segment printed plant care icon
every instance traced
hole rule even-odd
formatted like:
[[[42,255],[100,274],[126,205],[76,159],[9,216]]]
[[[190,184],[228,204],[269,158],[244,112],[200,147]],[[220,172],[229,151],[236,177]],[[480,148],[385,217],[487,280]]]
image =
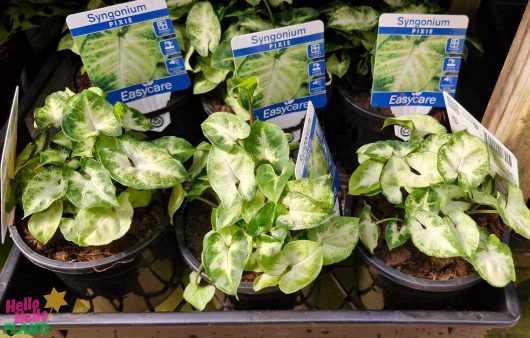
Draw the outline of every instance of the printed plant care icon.
[[[163,55],[170,55],[175,54],[180,52],[180,50],[176,38],[173,38],[169,39],[160,41],[160,47]]]
[[[451,38],[447,40],[446,51],[444,52],[451,54],[462,54],[464,51],[464,46],[465,40],[463,39],[455,38]]]
[[[452,91],[456,90],[458,76],[454,76],[446,75],[447,76],[442,76],[440,79],[439,86],[440,90],[443,90]]]
[[[170,35],[174,34],[174,28],[172,24],[170,19],[163,19],[165,20],[158,21],[154,21],[153,24],[154,29],[156,36],[161,37]]]
[[[181,57],[177,57],[179,58],[172,58],[165,61],[165,63],[167,70],[169,74],[174,74],[185,71],[185,68],[183,60]]]
[[[309,91],[311,94],[325,91],[325,78],[316,78],[318,79],[311,80],[309,84]]]
[[[310,77],[321,76],[325,74],[325,61],[323,60],[319,61],[317,61],[315,62],[309,63],[308,68],[308,72]]]
[[[461,65],[461,57],[445,57],[443,61],[442,72],[458,73]]]
[[[68,305],[64,299],[66,292],[58,292],[54,287],[50,293],[44,296],[46,303],[43,309],[48,309],[51,311],[41,310],[41,303],[39,299],[35,299],[31,297],[25,297],[21,300],[9,299],[5,302],[5,313],[14,315],[14,322],[6,322],[3,326],[3,333],[11,335],[20,334],[34,334],[47,335],[50,331],[50,327],[48,323],[49,316],[52,309],[58,312],[62,306]]]
[[[316,43],[315,44],[311,44],[306,48],[308,48],[307,53],[309,59],[319,58],[324,57],[325,53],[324,43]]]

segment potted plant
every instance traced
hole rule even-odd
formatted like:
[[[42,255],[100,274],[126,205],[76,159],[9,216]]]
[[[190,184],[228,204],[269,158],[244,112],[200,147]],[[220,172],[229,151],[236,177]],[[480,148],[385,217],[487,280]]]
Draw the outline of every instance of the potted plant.
[[[336,91],[333,102],[336,106],[334,115],[323,121],[330,136],[330,144],[339,161],[351,172],[354,168],[352,156],[360,145],[394,137],[394,131],[390,129],[381,131],[385,118],[394,116],[389,107],[371,107],[372,72],[374,64],[379,17],[382,13],[439,13],[443,10],[433,2],[420,0],[394,1],[363,1],[359,4],[352,5],[347,1],[335,1],[332,6],[326,5],[321,10],[326,20],[326,65],[328,72],[335,76],[334,90]],[[433,62],[420,69],[414,61],[422,57],[422,52],[415,48],[416,40],[411,38],[410,40],[403,40],[400,45],[382,44],[382,48],[388,46],[393,61],[400,64],[414,65],[413,74],[431,74],[433,69],[442,69],[432,57]],[[444,119],[444,110],[434,109],[429,113],[441,121]],[[388,74],[395,77],[410,77],[407,71]],[[347,140],[342,140],[344,129],[352,133]],[[426,90],[423,86],[416,91]]]
[[[513,184],[507,184],[507,197],[493,185],[495,156],[481,139],[464,131],[448,134],[445,128],[432,117],[424,115],[404,115],[399,117],[386,119],[384,126],[401,125],[411,130],[410,141],[380,141],[362,146],[358,151],[359,166],[351,176],[349,184],[349,194],[357,196],[353,213],[360,218],[359,226],[360,238],[364,248],[360,249],[361,255],[384,279],[400,286],[393,288],[401,299],[417,305],[421,297],[434,298],[448,304],[462,296],[462,292],[482,279],[496,287],[504,287],[516,277],[510,248],[503,241],[503,223],[526,238],[530,238],[530,212],[524,202],[521,190]]]
[[[189,283],[184,292],[184,298],[197,309],[202,310],[213,296],[216,288],[240,300],[235,307],[270,308],[293,307],[292,299],[286,303],[283,294],[294,294],[312,282],[319,274],[323,266],[343,260],[350,255],[358,240],[358,218],[337,216],[334,210],[334,197],[330,175],[298,179],[294,178],[295,163],[290,159],[288,138],[285,132],[275,125],[257,120],[248,125],[242,117],[227,112],[217,112],[210,115],[201,125],[204,134],[208,141],[197,146],[189,173],[192,180],[187,192],[188,203],[177,223],[177,236],[181,252],[192,269]],[[238,87],[249,93],[248,99],[251,103],[256,81],[239,82]],[[208,285],[201,285],[201,280],[205,281]]]
[[[182,34],[186,50],[185,58],[187,69],[195,74],[193,89],[194,94],[200,94],[205,111],[209,114],[222,111],[234,113],[246,119],[250,118],[247,106],[240,104],[236,97],[229,94],[230,81],[236,78],[236,68],[232,54],[231,41],[234,36],[312,21],[320,16],[313,2],[304,2],[301,8],[288,1],[275,1],[265,0],[259,1],[211,3],[207,1],[196,2],[187,15],[180,20],[174,21],[175,27],[186,26]],[[307,84],[310,79],[307,73],[307,66],[297,60],[307,57],[305,50],[300,49],[287,54],[284,50],[271,51],[247,58],[237,64],[237,77],[244,78],[256,76],[260,85],[255,96],[255,106],[261,106],[289,100],[300,93],[309,93]],[[287,131],[292,133],[303,128],[303,122],[289,127]],[[254,71],[258,68],[262,70],[257,75]]]
[[[120,102],[112,106],[99,88],[89,88],[76,95],[68,89],[51,94],[46,99],[45,105],[35,110],[34,117],[37,134],[34,140],[26,145],[17,157],[15,175],[11,179],[11,195],[7,211],[19,204],[15,225],[9,227],[14,243],[31,262],[43,268],[54,272],[82,298],[91,298],[101,296],[122,302],[118,308],[127,312],[128,302],[134,295],[144,297],[144,307],[151,308],[164,299],[177,285],[181,269],[175,262],[176,242],[172,236],[167,236],[169,214],[174,213],[182,201],[182,183],[189,178],[183,164],[194,152],[193,146],[183,139],[168,136],[148,141],[144,133],[151,128],[149,121],[140,113]],[[170,193],[169,204],[163,201]]]

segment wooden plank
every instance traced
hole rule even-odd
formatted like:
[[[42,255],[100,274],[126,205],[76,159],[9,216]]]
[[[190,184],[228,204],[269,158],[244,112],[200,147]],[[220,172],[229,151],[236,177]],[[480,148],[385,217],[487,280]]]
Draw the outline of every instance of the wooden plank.
[[[530,81],[530,4],[525,11],[502,70],[491,97],[482,122],[489,130],[515,154],[518,159],[519,167],[520,185],[526,199],[530,197]]]

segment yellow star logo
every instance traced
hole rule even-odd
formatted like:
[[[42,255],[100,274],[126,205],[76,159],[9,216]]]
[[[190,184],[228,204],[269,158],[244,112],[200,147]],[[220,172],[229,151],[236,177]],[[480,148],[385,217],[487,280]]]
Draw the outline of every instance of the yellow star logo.
[[[66,301],[64,299],[66,291],[60,292],[59,292],[54,288],[52,288],[52,290],[50,294],[43,296],[46,300],[46,304],[43,308],[48,308],[53,309],[57,312],[59,311],[60,307],[64,305],[68,305]]]

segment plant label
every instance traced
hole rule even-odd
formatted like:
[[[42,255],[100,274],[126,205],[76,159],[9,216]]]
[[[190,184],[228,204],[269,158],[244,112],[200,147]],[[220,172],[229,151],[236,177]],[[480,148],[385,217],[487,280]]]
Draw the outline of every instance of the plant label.
[[[287,132],[293,133],[294,137],[292,141],[300,140],[304,117],[311,101],[315,109],[326,105],[326,75],[324,37],[324,24],[320,20],[237,36],[231,40],[232,51],[235,64],[236,75],[242,79],[256,75],[258,82],[253,104],[253,110],[257,119],[277,124]]]
[[[171,21],[165,0],[138,0],[125,3],[74,14],[67,17],[67,24],[80,53],[85,68],[93,84],[106,92],[111,103],[120,101],[136,108],[145,113],[165,107],[171,92],[190,88],[191,82],[185,69],[180,47],[175,35],[175,30]],[[159,128],[168,123],[158,123]],[[157,117],[163,118],[168,113]]]
[[[447,92],[443,92],[444,98],[452,132],[456,132],[465,129],[471,134],[480,138],[487,144],[490,151],[490,164],[492,168],[498,175],[496,175],[496,181],[498,189],[502,191],[506,191],[504,182],[509,181],[519,186],[518,163],[516,156],[504,145]]]
[[[1,187],[1,204],[0,208],[1,214],[1,239],[4,244],[8,226],[12,225],[14,221],[15,211],[14,206],[11,210],[7,210],[7,205],[12,201],[11,194],[10,180],[12,179],[15,173],[16,152],[17,142],[18,109],[19,88],[16,87],[13,99],[8,122],[0,166],[1,170],[0,175]]]
[[[324,135],[322,128],[315,113],[315,109],[311,101],[309,102],[306,112],[304,125],[300,142],[300,146],[295,167],[295,176],[297,179],[304,178],[313,178],[325,175],[330,174],[333,180],[333,189],[335,197],[335,210],[339,216],[339,205],[340,177]]]
[[[443,91],[445,91],[454,96],[456,89],[468,22],[468,18],[462,15],[403,14],[398,13],[380,15],[373,74],[371,104],[375,107],[398,107],[402,106],[421,107],[444,107]]]

